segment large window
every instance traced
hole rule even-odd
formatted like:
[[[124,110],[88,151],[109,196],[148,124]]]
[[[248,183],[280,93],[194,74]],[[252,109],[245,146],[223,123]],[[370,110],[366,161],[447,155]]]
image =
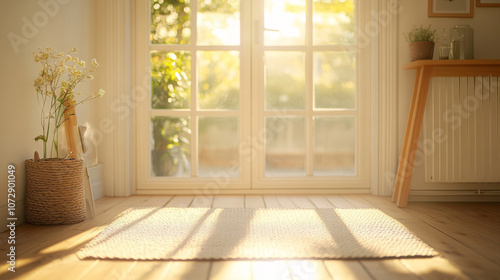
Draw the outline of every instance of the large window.
[[[145,74],[150,78],[148,103],[141,104],[137,120],[138,190],[164,190],[207,187],[214,182],[220,188],[252,189],[265,188],[305,188],[313,189],[336,188],[368,188],[367,181],[369,152],[366,148],[370,136],[368,123],[369,93],[361,81],[367,78],[359,66],[364,58],[362,49],[357,47],[356,33],[360,11],[359,4],[354,0],[261,0],[257,1],[219,0],[152,0],[148,3],[137,1],[138,13],[147,12],[147,16],[138,14],[137,35],[137,61],[138,77]]]

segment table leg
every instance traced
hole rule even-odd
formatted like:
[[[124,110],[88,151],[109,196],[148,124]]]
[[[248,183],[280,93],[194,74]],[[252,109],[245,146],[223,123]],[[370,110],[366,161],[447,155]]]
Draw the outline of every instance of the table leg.
[[[407,207],[409,191],[414,165],[415,157],[418,146],[418,140],[422,124],[430,78],[430,68],[424,66],[417,69],[417,71],[407,125],[397,173],[394,192],[392,197],[399,207]]]

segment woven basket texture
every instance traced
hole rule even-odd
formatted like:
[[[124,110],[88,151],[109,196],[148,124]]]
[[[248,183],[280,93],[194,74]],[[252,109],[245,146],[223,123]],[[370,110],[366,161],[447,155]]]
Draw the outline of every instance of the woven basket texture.
[[[40,160],[37,152],[35,152],[35,157],[25,161],[27,184],[25,206],[26,221],[31,224],[42,225],[71,224],[79,223],[84,221],[86,217],[86,212],[85,197],[83,185],[83,160],[71,159],[46,159]]]

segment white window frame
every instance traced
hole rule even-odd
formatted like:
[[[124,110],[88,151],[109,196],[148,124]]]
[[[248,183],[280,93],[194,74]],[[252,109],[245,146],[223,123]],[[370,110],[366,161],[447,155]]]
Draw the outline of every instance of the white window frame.
[[[144,31],[149,29],[149,1],[137,1],[136,32],[137,75],[136,80],[147,80],[143,77],[148,77],[148,82],[142,84],[148,93],[148,98],[137,109],[138,123],[145,123],[144,115],[148,118],[152,116],[189,116],[192,123],[191,138],[191,143],[197,143],[198,135],[196,120],[198,116],[222,117],[227,116],[234,116],[239,117],[240,139],[248,139],[250,132],[250,108],[245,105],[250,103],[250,49],[249,40],[245,38],[250,31],[249,24],[241,24],[240,37],[240,46],[206,46],[184,45],[180,46],[172,45],[149,45],[149,33]],[[149,110],[150,103],[149,94],[150,90],[149,75],[149,50],[176,51],[180,49],[190,51],[192,55],[191,57],[192,65],[196,65],[196,51],[238,51],[240,55],[240,105],[238,111],[212,110],[205,110],[197,109],[197,100],[196,67],[192,67],[191,72],[192,81],[190,110]],[[209,177],[196,177],[197,145],[192,145],[191,156],[192,167],[191,172],[192,177],[181,178],[177,177],[150,177],[149,172],[150,156],[149,143],[149,127],[137,125],[137,146],[136,150],[137,162],[144,163],[137,166],[137,193],[149,193],[180,192],[187,190],[202,192],[207,189],[248,189],[250,185],[250,162],[241,157],[239,171],[241,177],[233,177],[227,172],[217,172]],[[197,6],[191,3],[191,29],[196,30],[197,22],[196,18]],[[249,11],[250,1],[241,1],[241,11]],[[250,13],[240,13],[240,19],[242,23],[249,20]],[[197,38],[193,36],[191,41],[195,43]]]
[[[149,171],[139,171],[145,166],[144,162],[150,162],[145,158],[148,154],[139,152],[141,146],[148,145],[148,141],[138,136],[134,143],[133,156],[135,162],[132,168],[137,172],[134,177],[133,193],[140,194],[173,194],[177,193],[204,194],[209,190],[212,194],[221,193],[277,193],[284,192],[335,193],[343,192],[350,193],[366,193],[370,191],[370,183],[374,183],[376,176],[370,175],[375,161],[371,159],[375,145],[370,145],[370,141],[361,141],[362,139],[371,138],[373,133],[373,126],[369,119],[373,117],[373,108],[371,98],[371,83],[361,83],[359,77],[356,86],[358,92],[365,92],[363,99],[357,96],[356,113],[356,165],[357,175],[353,177],[334,178],[330,177],[305,177],[299,180],[295,178],[288,180],[273,178],[265,178],[260,164],[253,164],[250,170],[252,174],[241,172],[242,179],[232,178],[228,181],[224,176],[207,180],[203,178],[191,178],[178,181],[174,177],[167,180],[177,183],[175,188],[165,186],[164,179],[145,176]],[[132,94],[149,94],[149,42],[148,33],[143,30],[149,30],[149,1],[143,1],[133,0],[133,37],[135,44],[132,45],[134,77],[133,82]],[[244,105],[251,104],[252,115],[260,118],[250,126],[244,119],[240,123],[241,141],[253,141],[248,130],[258,137],[258,131],[262,130],[263,114],[256,112],[263,103],[263,95],[248,102],[242,98],[251,94],[241,94],[240,100]],[[373,68],[365,63],[359,68],[360,58],[365,62],[372,63],[371,57],[372,47],[370,44],[361,49],[357,61],[358,76],[370,82]],[[247,36],[242,36],[250,32],[256,32],[257,24],[253,23],[241,26],[247,26],[250,30],[242,30],[241,46],[251,45],[252,52],[259,51],[259,46]],[[363,6],[356,4],[356,19],[370,19],[370,4],[363,2]],[[133,119],[136,123],[132,131],[137,135],[149,135],[149,131],[144,126],[136,125],[140,122]],[[252,76],[255,77],[258,63],[252,62],[245,55],[241,61],[241,65],[252,65]],[[147,113],[145,105],[139,102],[135,114],[138,120]],[[263,88],[262,80],[254,79],[251,85],[242,83],[242,88]],[[250,9],[254,13],[258,12],[259,6],[248,7],[250,1],[241,1],[242,9]],[[259,160],[263,165],[263,153],[258,153]],[[241,13],[241,21],[250,20]],[[316,184],[315,188],[307,187],[310,182]],[[357,124],[365,121],[364,128]],[[246,110],[247,106],[240,106],[240,110]],[[366,23],[358,21],[361,27]],[[249,162],[244,157],[242,162]],[[313,13],[310,7],[307,12]],[[145,102],[148,107],[149,98]],[[255,187],[250,189],[250,183]],[[312,138],[311,132],[308,138]],[[254,155],[244,155],[250,157]],[[279,184],[275,182],[281,180]]]
[[[365,193],[369,192],[370,184],[370,169],[371,165],[370,140],[372,132],[370,124],[371,98],[371,83],[362,83],[361,80],[370,81],[371,71],[370,67],[371,45],[361,48],[356,45],[351,47],[322,45],[312,46],[312,33],[313,25],[311,20],[313,12],[312,6],[313,0],[307,0],[306,45],[297,47],[263,46],[264,38],[258,38],[253,41],[252,49],[254,53],[262,54],[267,50],[291,50],[306,51],[306,69],[313,69],[313,51],[342,51],[349,50],[356,51],[356,104],[354,109],[313,110],[313,71],[307,71],[306,83],[307,93],[306,110],[290,112],[292,116],[306,116],[308,124],[306,162],[306,172],[308,176],[284,178],[264,177],[265,148],[260,149],[256,163],[252,167],[254,189],[298,190],[296,191],[323,192],[327,190],[336,192]],[[312,160],[313,154],[313,120],[312,116],[355,116],[355,164],[356,176],[310,176],[313,172]],[[258,116],[258,120],[252,124],[253,128],[252,135],[261,135],[264,130],[264,116],[273,116],[273,112],[264,112],[264,81],[262,71],[264,64],[263,59],[253,59],[253,77],[258,77],[253,82],[253,94],[257,91],[261,93],[253,100],[254,116]],[[356,0],[355,13],[356,25],[364,25],[363,19],[369,19],[370,5],[364,1]],[[254,25],[254,34],[263,34],[263,20],[261,17]],[[263,6],[254,5],[254,14],[262,14]]]

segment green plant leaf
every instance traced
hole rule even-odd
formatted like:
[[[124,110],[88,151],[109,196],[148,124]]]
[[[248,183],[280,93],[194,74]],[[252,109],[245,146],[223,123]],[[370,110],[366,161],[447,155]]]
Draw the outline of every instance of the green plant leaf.
[[[427,42],[425,41],[432,42],[436,42],[437,40],[437,30],[432,28],[431,24],[427,27],[423,27],[421,24],[419,27],[415,26],[413,28],[408,34],[404,34],[405,37],[408,42]]]
[[[35,136],[35,141],[42,140],[43,142],[47,142],[47,141],[44,135],[40,135],[36,137]]]
[[[59,154],[57,153],[59,152],[58,148],[58,144],[55,140],[53,143],[56,153],[57,157],[56,155],[57,158]]]

